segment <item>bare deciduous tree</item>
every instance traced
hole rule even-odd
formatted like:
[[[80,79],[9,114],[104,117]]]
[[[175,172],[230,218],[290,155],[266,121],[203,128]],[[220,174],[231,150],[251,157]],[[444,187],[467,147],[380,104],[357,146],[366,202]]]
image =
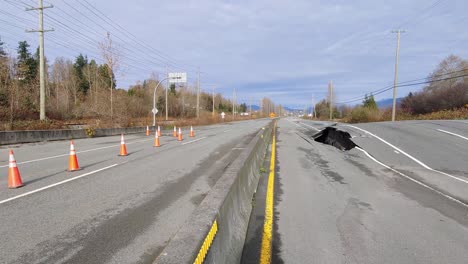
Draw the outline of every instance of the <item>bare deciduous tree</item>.
[[[99,43],[99,47],[105,63],[106,63],[108,72],[108,76],[110,77],[110,116],[111,122],[113,119],[113,91],[115,87],[114,79],[114,75],[118,70],[119,66],[120,58],[118,51],[114,45],[109,32],[107,32],[106,38],[104,42]]]

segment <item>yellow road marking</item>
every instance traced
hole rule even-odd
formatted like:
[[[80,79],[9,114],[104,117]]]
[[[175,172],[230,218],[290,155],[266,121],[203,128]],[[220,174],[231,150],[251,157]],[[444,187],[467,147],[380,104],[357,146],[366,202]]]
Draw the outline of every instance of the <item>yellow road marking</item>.
[[[205,258],[208,253],[210,247],[215,237],[218,230],[218,227],[217,220],[215,220],[202,245],[196,258],[194,262],[194,264],[202,264]]]
[[[270,264],[271,262],[272,235],[273,227],[273,207],[274,203],[273,199],[274,189],[275,165],[276,136],[276,122],[274,125],[273,132],[271,153],[270,168],[269,176],[266,195],[265,216],[260,256],[260,264]]]

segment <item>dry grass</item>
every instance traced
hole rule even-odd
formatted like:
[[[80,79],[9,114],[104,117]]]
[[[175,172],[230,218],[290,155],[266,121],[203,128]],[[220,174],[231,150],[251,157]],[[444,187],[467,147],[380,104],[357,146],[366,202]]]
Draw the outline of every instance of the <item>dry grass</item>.
[[[396,120],[440,120],[463,119],[468,119],[468,107],[464,107],[459,109],[447,110],[443,110],[426,114],[414,115],[401,111],[397,111],[396,116]],[[351,114],[343,118],[341,121],[349,123],[363,123],[368,122],[391,121],[391,108],[380,111],[375,111],[367,109],[360,107],[356,107],[351,113]]]
[[[361,106],[357,106],[359,107],[356,107],[351,111],[349,115],[348,115],[342,119],[343,122],[356,123],[371,122],[375,122],[382,121],[382,119],[383,113],[377,109],[373,109],[367,108]]]

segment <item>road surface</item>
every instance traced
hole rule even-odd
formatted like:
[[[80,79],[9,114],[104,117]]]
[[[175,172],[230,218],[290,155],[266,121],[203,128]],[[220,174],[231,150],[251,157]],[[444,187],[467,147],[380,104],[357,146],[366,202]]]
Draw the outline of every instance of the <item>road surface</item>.
[[[352,140],[360,147],[345,151],[314,141],[312,136],[325,126],[336,124],[327,122],[315,122],[296,119],[281,119],[277,124],[276,162],[274,193],[274,220],[272,248],[272,263],[468,263],[468,121],[409,121],[393,123],[388,122],[351,125],[337,124],[336,128],[350,133]],[[262,248],[261,242],[264,215],[267,174],[263,175],[257,192],[255,205],[244,250],[243,263],[258,263]]]
[[[81,171],[67,172],[69,149],[69,141],[61,141],[14,146],[15,156],[25,186],[18,189],[7,189],[8,147],[0,147],[0,168],[4,176],[0,180],[0,256],[0,263],[151,263],[209,191],[225,169],[260,129],[271,120],[258,120],[223,124],[196,128],[196,137],[190,139],[186,129],[183,142],[179,142],[168,133],[161,138],[161,148],[153,148],[153,136],[127,135],[126,140],[129,156],[118,157],[120,136],[74,140]]]

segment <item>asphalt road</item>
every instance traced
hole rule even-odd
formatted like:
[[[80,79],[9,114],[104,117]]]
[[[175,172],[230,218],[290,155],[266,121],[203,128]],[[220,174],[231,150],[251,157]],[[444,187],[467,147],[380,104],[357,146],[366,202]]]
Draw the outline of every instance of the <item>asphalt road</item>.
[[[345,124],[336,124],[337,129],[349,132],[353,141],[360,147],[345,151],[314,141],[312,136],[325,126],[335,124],[327,122],[315,122],[296,119],[281,119],[277,125],[276,171],[273,244],[273,263],[468,263],[468,121],[416,121],[372,123],[349,126]],[[257,228],[249,228],[248,241],[253,248],[259,248],[258,235],[253,237],[252,232],[259,232],[259,224],[254,221],[263,221],[261,210],[255,209],[250,223]],[[251,252],[243,256],[254,256],[242,259],[244,263],[254,263],[258,254]],[[258,195],[264,192],[266,179],[260,182]],[[264,199],[258,199],[259,203],[264,203]]]
[[[111,137],[74,140],[81,171],[67,172],[69,141],[61,141],[13,146],[21,175],[25,186],[18,189],[7,189],[8,147],[0,147],[0,168],[4,177],[0,177],[0,263],[151,263],[208,192],[226,168],[261,127],[266,125],[270,120],[257,120],[216,125],[196,128],[196,138],[188,138],[188,131],[184,131],[184,141],[180,142],[168,135],[163,135],[160,148],[152,148],[153,136],[131,135],[126,136],[127,149],[130,155],[125,157],[117,157],[121,137]]]

